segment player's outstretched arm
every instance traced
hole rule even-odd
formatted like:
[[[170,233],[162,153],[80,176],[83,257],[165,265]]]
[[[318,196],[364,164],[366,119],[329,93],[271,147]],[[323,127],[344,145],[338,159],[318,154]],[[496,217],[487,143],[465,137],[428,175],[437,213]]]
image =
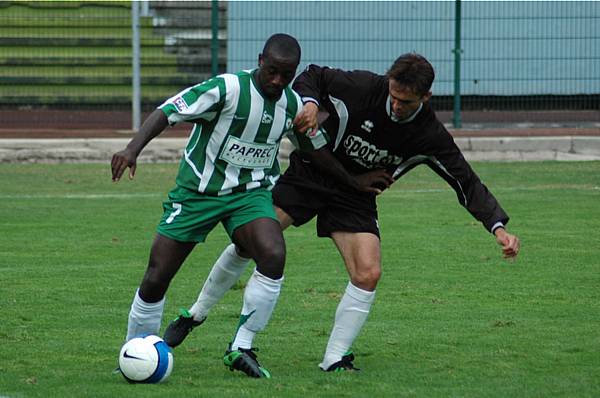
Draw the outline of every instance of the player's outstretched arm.
[[[135,174],[137,157],[142,150],[151,140],[162,132],[168,125],[168,119],[162,110],[156,109],[144,122],[139,131],[129,143],[125,149],[114,154],[111,161],[112,181],[117,183],[127,168],[130,168],[129,177],[132,180]]]
[[[503,258],[509,258],[514,259],[518,255],[520,248],[520,241],[518,237],[509,233],[503,228],[498,228],[493,232],[496,237],[496,242],[502,246]]]

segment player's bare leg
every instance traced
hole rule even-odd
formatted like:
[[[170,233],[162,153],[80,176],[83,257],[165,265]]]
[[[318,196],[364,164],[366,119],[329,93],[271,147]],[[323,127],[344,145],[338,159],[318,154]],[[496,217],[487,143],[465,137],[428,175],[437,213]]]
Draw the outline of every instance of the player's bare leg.
[[[239,324],[235,336],[224,357],[224,363],[229,369],[242,371],[251,377],[270,377],[269,372],[259,365],[252,346],[253,339],[257,333],[264,329],[270,319],[281,289],[285,259],[285,244],[279,222],[270,218],[259,218],[237,228],[233,234],[233,241],[254,259],[257,265],[244,290],[243,303]]]
[[[344,261],[350,277],[350,281],[347,286],[344,294],[336,310],[335,321],[328,343],[323,360],[319,366],[324,370],[333,371],[354,369],[352,362],[353,356],[349,351],[354,341],[360,332],[368,316],[371,305],[374,300],[376,287],[381,275],[381,255],[379,238],[375,234],[367,233],[333,232],[332,237]]]
[[[274,206],[278,220],[280,224],[282,231],[286,229],[293,224],[294,220],[294,219],[283,210],[280,208],[276,206]]]
[[[187,310],[182,310],[178,317],[168,325],[164,335],[164,339],[171,347],[175,347],[182,343],[190,332],[197,326],[203,323],[213,306],[220,301],[227,291],[237,282],[251,260],[251,255],[232,243],[224,250],[213,266],[201,290],[195,303]],[[293,223],[293,219],[289,215],[279,208],[275,207],[276,213],[282,230],[288,227]]]
[[[246,252],[241,248],[232,243],[223,252],[211,270],[196,301],[189,311],[195,321],[200,322],[206,318],[210,310],[239,279],[252,257],[250,253]],[[276,213],[282,230],[287,228],[293,223],[293,219],[282,210],[275,206]]]
[[[159,334],[164,304],[164,296],[172,279],[197,243],[191,242],[179,242],[161,235],[157,234],[152,246],[148,265],[140,286],[135,295],[129,314],[126,341],[139,334]]]
[[[285,261],[285,244],[279,223],[271,218],[259,218],[240,227],[233,233],[233,241],[246,253],[255,260],[257,266],[246,287],[244,297],[244,307],[242,311],[242,322],[232,346],[235,349],[239,347],[246,348],[251,348],[252,339],[255,333],[263,329],[270,317],[275,304],[279,295],[280,288],[283,281],[283,272]]]
[[[202,324],[206,319],[210,310],[238,280],[246,268],[251,259],[247,257],[242,256],[238,251],[235,244],[231,243],[225,249],[215,263],[206,279],[198,297],[196,301],[189,310],[181,309],[176,319],[170,322],[165,331],[163,338],[168,345],[174,348],[180,345],[194,328]]]
[[[232,243],[226,247],[214,265],[210,272],[196,301],[189,310],[190,314],[196,322],[203,321],[207,316],[210,310],[239,279],[251,259],[251,255]],[[293,219],[282,210],[275,206],[276,213],[282,230],[287,228],[293,223]]]

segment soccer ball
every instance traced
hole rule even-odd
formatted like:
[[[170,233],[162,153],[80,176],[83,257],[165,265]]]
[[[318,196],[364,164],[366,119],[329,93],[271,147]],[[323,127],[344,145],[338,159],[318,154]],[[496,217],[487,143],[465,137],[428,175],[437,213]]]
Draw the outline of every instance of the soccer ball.
[[[167,379],[172,371],[173,363],[173,356],[171,350],[161,337],[153,335],[147,335],[132,338],[121,347],[119,358],[119,367],[122,374],[126,380],[132,383],[159,383]]]

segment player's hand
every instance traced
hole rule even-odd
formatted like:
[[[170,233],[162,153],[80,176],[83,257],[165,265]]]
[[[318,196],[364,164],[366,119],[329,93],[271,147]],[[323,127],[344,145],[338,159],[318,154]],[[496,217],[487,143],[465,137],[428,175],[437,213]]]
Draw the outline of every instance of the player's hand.
[[[133,179],[135,174],[136,168],[136,162],[137,156],[130,150],[126,148],[123,150],[114,154],[111,161],[112,179],[113,182],[118,182],[125,171],[129,167],[130,169],[129,174],[129,178]]]
[[[497,243],[502,246],[503,257],[509,259],[514,259],[518,255],[520,248],[520,241],[518,237],[509,233],[503,228],[499,228],[494,231],[496,238]]]
[[[354,176],[355,179],[358,185],[358,189],[365,192],[370,192],[379,195],[386,189],[395,181],[393,177],[384,169],[377,169],[358,175]]]
[[[317,116],[318,114],[318,106],[313,102],[307,102],[303,107],[302,111],[296,116],[293,122],[296,130],[301,133],[305,133],[309,135],[315,133],[318,126]]]

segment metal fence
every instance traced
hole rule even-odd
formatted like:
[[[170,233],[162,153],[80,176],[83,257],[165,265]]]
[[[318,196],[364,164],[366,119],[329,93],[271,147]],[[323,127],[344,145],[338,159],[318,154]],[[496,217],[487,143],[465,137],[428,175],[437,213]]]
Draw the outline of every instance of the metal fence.
[[[433,88],[436,109],[452,111],[455,91],[460,86],[461,111],[526,111],[531,117],[535,111],[563,110],[592,111],[578,115],[568,112],[574,119],[583,115],[599,121],[600,95],[600,2],[572,1],[402,1],[380,2],[351,1],[331,2],[276,2],[231,2],[229,8],[228,67],[234,69],[255,64],[256,52],[265,36],[278,31],[291,33],[299,39],[303,49],[303,64],[314,63],[346,69],[366,69],[383,74],[399,54],[414,51],[424,55],[433,63],[437,76]],[[460,56],[460,64],[456,63],[456,56]],[[461,13],[457,19],[458,5]]]
[[[0,77],[0,111],[4,127],[31,128],[131,128],[132,90],[132,2],[58,1],[0,1],[0,63],[2,70]],[[139,3],[141,10],[139,22],[141,95],[142,109],[147,112],[183,88],[206,79],[216,72],[225,71],[226,43],[226,4],[207,1],[186,2],[155,1]],[[213,31],[212,20],[218,20],[218,56],[215,64],[211,48]]]
[[[454,94],[460,94],[459,101],[463,116],[469,112],[515,114],[540,121],[540,112],[562,112],[572,121],[600,121],[600,17],[600,2],[558,1],[505,2],[497,1],[430,1],[297,1],[178,2],[174,1],[141,1],[140,42],[141,101],[143,111],[148,111],[181,89],[210,77],[214,72],[235,71],[254,67],[265,39],[274,32],[287,32],[297,37],[303,47],[303,64],[314,63],[348,69],[367,69],[383,74],[396,56],[413,50],[428,57],[436,69],[433,102],[437,110],[452,112],[457,102]],[[5,128],[11,126],[27,128],[62,127],[130,128],[132,93],[132,6],[130,2],[42,2],[0,1],[0,66],[0,113]],[[218,48],[214,48],[212,23],[218,20]],[[212,53],[219,53],[214,63]]]

